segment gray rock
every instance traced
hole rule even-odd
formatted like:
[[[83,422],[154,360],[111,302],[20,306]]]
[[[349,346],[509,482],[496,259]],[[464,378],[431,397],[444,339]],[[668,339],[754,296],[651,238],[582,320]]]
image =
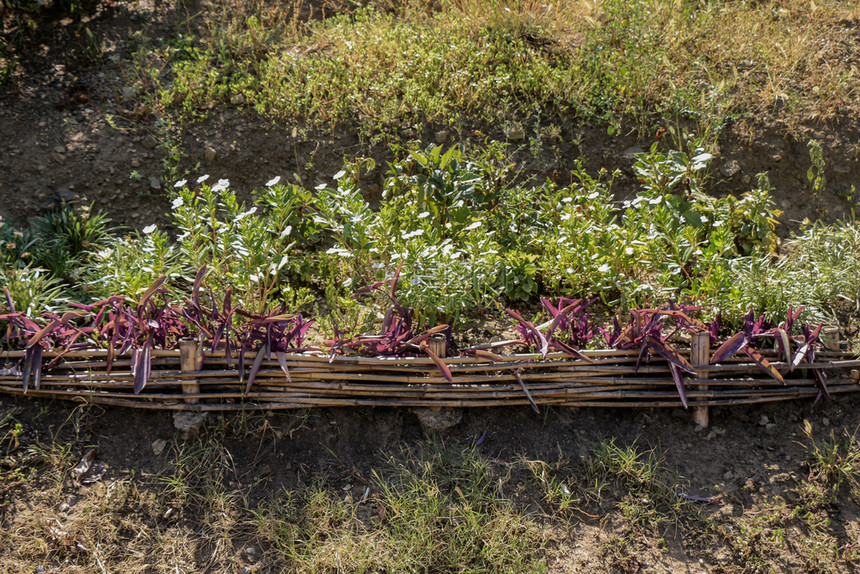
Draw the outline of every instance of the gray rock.
[[[450,136],[450,132],[447,130],[439,130],[434,134],[435,140],[437,145],[441,145],[447,142]]]
[[[526,139],[526,134],[524,129],[522,125],[518,122],[514,122],[505,130],[505,134],[510,141],[522,141]]]
[[[231,99],[231,103],[234,105],[241,105],[245,103],[245,99],[243,94],[235,94]]]
[[[215,161],[217,154],[215,149],[211,145],[207,145],[204,150],[204,159],[207,164],[211,164]]]
[[[126,86],[122,88],[122,97],[127,100],[132,98],[136,95],[136,91],[133,87],[129,86]]]
[[[71,203],[77,200],[79,196],[78,193],[69,189],[62,188],[55,191],[55,193],[59,200],[66,203]]]
[[[179,431],[181,440],[189,440],[197,435],[205,420],[207,413],[200,413],[181,411],[177,411],[173,413],[174,427]]]
[[[446,431],[460,423],[462,419],[463,413],[462,408],[444,407],[420,407],[412,410],[418,418],[423,430],[427,434]]]
[[[642,147],[638,145],[634,145],[625,149],[622,153],[622,158],[633,159],[639,154],[645,153]]]
[[[167,445],[167,441],[162,439],[158,439],[152,442],[151,447],[152,451],[155,456],[160,456],[165,449]]]
[[[724,161],[720,167],[720,172],[723,176],[728,178],[732,177],[741,171],[741,167],[737,161],[732,159]]]
[[[150,149],[154,149],[158,144],[157,139],[151,134],[147,134],[144,138],[142,142],[143,146]]]
[[[161,184],[159,178],[155,177],[151,177],[150,179],[149,177],[149,185],[151,189],[156,190],[160,189],[161,188]]]

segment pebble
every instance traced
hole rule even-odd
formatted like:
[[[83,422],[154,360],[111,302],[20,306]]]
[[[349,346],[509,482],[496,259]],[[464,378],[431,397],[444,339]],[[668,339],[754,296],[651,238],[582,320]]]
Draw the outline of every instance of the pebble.
[[[730,470],[729,470],[724,473],[723,478],[725,480],[731,480],[734,476],[732,471]]]
[[[636,155],[644,153],[644,149],[641,146],[635,145],[625,149],[622,153],[622,157],[629,159],[635,159]]]
[[[151,134],[147,134],[144,138],[142,142],[143,146],[153,150],[158,144],[157,139]]]
[[[258,552],[256,548],[252,546],[247,547],[243,548],[242,552],[247,560],[252,563],[257,561],[258,556]]]
[[[775,434],[777,431],[777,425],[773,423],[769,423],[765,425],[765,430],[767,434]]]
[[[450,136],[450,132],[447,130],[438,130],[434,135],[435,140],[438,146],[447,142]]]
[[[66,146],[64,145],[58,145],[53,148],[53,151],[56,153],[61,154],[66,152]]]
[[[462,419],[463,411],[461,408],[447,407],[421,407],[413,409],[425,433],[429,433],[445,431],[459,424]]]
[[[191,412],[177,411],[173,413],[174,426],[179,432],[182,440],[189,440],[198,434],[206,418],[206,413],[197,413]]]
[[[512,141],[522,141],[526,139],[526,134],[521,124],[515,122],[508,127],[505,131],[507,138]]]
[[[122,88],[122,95],[125,100],[130,99],[134,97],[136,92],[134,88],[129,86],[126,86]]]
[[[216,150],[211,146],[206,146],[204,150],[204,159],[207,164],[210,164],[214,162],[216,158]]]
[[[741,168],[739,164],[736,160],[731,159],[723,162],[720,167],[720,171],[722,175],[728,178],[732,177],[741,171]]]
[[[165,449],[167,445],[167,441],[163,439],[158,439],[152,442],[151,447],[152,451],[155,456],[160,456]]]
[[[239,105],[244,104],[245,100],[244,95],[242,94],[235,94],[231,99],[231,103],[235,105]]]
[[[151,177],[149,180],[149,185],[151,189],[156,190],[160,189],[161,188],[161,184],[160,180],[156,177]]]

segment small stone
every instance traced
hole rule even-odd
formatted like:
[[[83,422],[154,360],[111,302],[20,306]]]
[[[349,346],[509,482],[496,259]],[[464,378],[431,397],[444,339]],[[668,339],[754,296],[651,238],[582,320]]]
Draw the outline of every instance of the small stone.
[[[712,440],[717,436],[715,432],[713,431],[711,431],[705,436],[705,440],[709,440],[708,441]]]
[[[68,503],[64,502],[60,504],[58,508],[59,512],[66,512],[70,509],[70,505]]]
[[[770,422],[769,418],[766,415],[762,415],[759,422],[759,426],[765,426]]]
[[[66,146],[64,145],[58,145],[53,148],[54,153],[56,153],[61,154],[66,152]]]
[[[777,425],[774,423],[769,423],[765,425],[765,430],[767,434],[776,434],[777,430]]]
[[[161,183],[158,177],[152,177],[150,178],[149,179],[149,185],[151,189],[156,190],[160,189],[161,187]]]
[[[438,130],[434,135],[437,145],[441,145],[447,142],[450,136],[450,132],[447,130]]]
[[[235,94],[231,99],[231,103],[234,105],[239,105],[244,104],[245,100],[245,98],[243,94]]]
[[[154,149],[158,144],[157,139],[151,134],[147,134],[144,138],[142,142],[143,146],[150,149]]]
[[[782,155],[780,154],[775,154],[771,156],[771,160],[775,163],[777,163],[781,161],[782,159]]]
[[[723,478],[725,480],[731,480],[734,476],[732,471],[730,470],[729,470],[724,473]]]
[[[130,162],[131,167],[134,168],[139,168],[140,166],[140,161],[136,158],[132,158]]]
[[[728,178],[732,177],[741,171],[741,168],[739,164],[736,160],[731,159],[723,162],[720,167],[720,171],[722,175]]]
[[[825,427],[830,425],[831,423],[830,419],[826,417],[823,417],[822,420],[822,425],[825,426]]]
[[[413,409],[425,433],[429,433],[446,431],[460,423],[462,419],[463,413],[461,408],[445,407],[422,407]]]
[[[639,154],[644,153],[644,149],[639,145],[635,145],[627,148],[622,152],[622,157],[628,159],[633,159]]]
[[[210,164],[214,162],[216,158],[216,150],[211,146],[206,146],[204,150],[204,159],[207,164]]]
[[[134,88],[130,86],[125,86],[124,88],[123,86],[121,93],[122,93],[122,97],[127,100],[133,98],[136,94],[136,92]]]
[[[79,194],[69,189],[61,188],[55,192],[60,201],[66,203],[71,203],[77,200]]]
[[[726,430],[720,427],[714,427],[713,430],[714,433],[719,436],[725,436],[726,432]]]
[[[509,140],[514,141],[522,141],[526,139],[526,134],[521,124],[514,122],[505,130],[506,135]]]
[[[167,445],[167,441],[162,439],[158,439],[152,442],[151,447],[152,451],[155,456],[160,456],[165,449]]]
[[[66,160],[66,158],[64,154],[56,153],[52,153],[51,156],[58,164],[63,165],[65,164]]]
[[[258,552],[256,548],[252,546],[247,547],[243,548],[242,553],[246,559],[248,561],[252,563],[257,561],[258,557]]]
[[[197,435],[206,418],[206,413],[200,413],[181,411],[177,411],[173,413],[174,427],[179,431],[181,440],[189,440]]]
[[[746,185],[750,184],[751,182],[751,176],[748,174],[744,174],[742,177],[742,182]]]

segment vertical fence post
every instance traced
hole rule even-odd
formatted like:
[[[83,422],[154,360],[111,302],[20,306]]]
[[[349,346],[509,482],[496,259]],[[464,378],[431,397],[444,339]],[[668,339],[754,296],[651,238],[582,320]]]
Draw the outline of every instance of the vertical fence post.
[[[443,334],[438,334],[430,337],[428,341],[429,346],[431,351],[437,356],[441,358],[447,358],[447,339]]]
[[[710,337],[708,332],[702,333],[694,333],[692,337],[691,346],[691,361],[694,367],[701,366],[707,366],[710,361]],[[709,408],[706,406],[699,406],[694,408],[693,414],[694,422],[700,427],[707,428],[709,424]],[[697,379],[707,379],[709,375],[708,371],[703,369],[696,369],[696,375]],[[696,390],[706,390],[708,385],[695,385]]]
[[[198,370],[198,340],[188,338],[180,341],[180,370],[184,372],[189,372]],[[197,379],[182,379],[182,390],[184,395],[195,395],[199,394],[199,385]],[[189,397],[184,400],[190,404],[197,404],[200,400],[195,397]]]

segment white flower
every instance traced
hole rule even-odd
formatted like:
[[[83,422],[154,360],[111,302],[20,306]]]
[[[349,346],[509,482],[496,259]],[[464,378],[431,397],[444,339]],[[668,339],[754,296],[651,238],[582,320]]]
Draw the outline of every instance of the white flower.
[[[480,221],[476,221],[464,228],[467,231],[476,229],[481,226],[481,222]]]
[[[426,211],[419,213],[417,216],[418,219],[422,219],[428,217],[430,214],[430,212]]]
[[[409,232],[402,234],[401,238],[405,240],[411,239],[413,237],[420,236],[424,234],[424,230],[422,229],[418,229],[411,232]]]
[[[571,215],[570,213],[566,213],[561,215],[561,219],[562,221],[566,221],[570,219]]]
[[[187,184],[187,180],[185,179],[180,179],[182,180],[178,180],[174,185],[174,188],[179,188],[183,187]]]
[[[142,230],[144,234],[149,234],[156,230],[158,228],[157,227],[154,223],[143,228],[143,230]]]
[[[172,202],[172,209],[176,209],[184,205],[184,201],[182,197],[176,197]]]
[[[255,206],[244,212],[237,215],[235,221],[239,221],[243,219],[245,217],[253,214],[257,211],[257,207]]]
[[[593,192],[587,196],[587,199],[597,199],[595,198],[599,197],[599,192],[595,191],[596,192]]]
[[[574,273],[574,269],[572,267],[568,267],[566,270],[566,273],[570,275]]]
[[[573,201],[573,198],[571,197],[566,197],[562,199],[561,202],[565,203],[569,203],[569,202]]]
[[[336,173],[333,177],[333,179],[338,180],[344,176],[345,174],[346,176],[346,171],[344,170],[340,170],[340,171]]]
[[[280,179],[281,179],[280,176],[276,176],[267,182],[266,185],[267,187],[271,187],[279,183]]]
[[[207,175],[203,175],[201,176],[197,179],[197,183],[202,183],[208,179],[209,177],[208,173]]]
[[[212,187],[212,192],[217,192],[225,190],[229,187],[229,180],[227,179],[219,179],[216,185]]]
[[[658,196],[654,198],[649,200],[648,203],[654,205],[659,204],[663,201],[663,197],[662,196]]]
[[[627,247],[625,250],[626,254],[629,255],[633,255],[634,251],[635,250],[631,247]]]
[[[606,273],[608,273],[610,269],[610,267],[608,264],[604,264],[598,268],[598,271],[605,274]]]

